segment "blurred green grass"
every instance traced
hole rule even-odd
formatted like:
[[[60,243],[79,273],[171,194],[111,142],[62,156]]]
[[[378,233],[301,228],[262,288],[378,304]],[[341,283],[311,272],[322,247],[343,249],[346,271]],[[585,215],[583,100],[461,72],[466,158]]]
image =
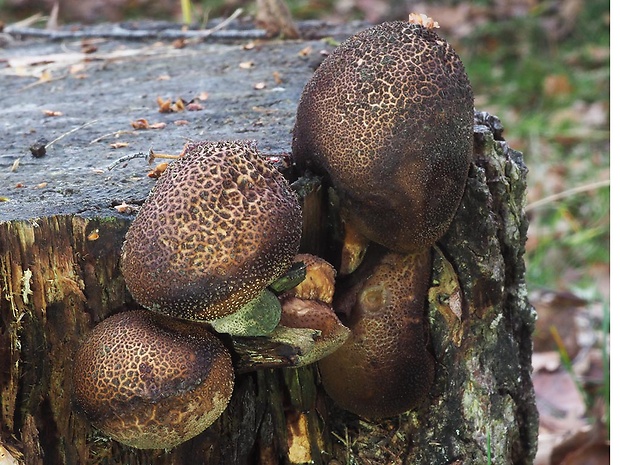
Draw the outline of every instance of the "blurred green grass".
[[[531,288],[541,287],[573,291],[585,297],[607,299],[609,291],[610,237],[610,188],[599,184],[610,178],[609,111],[610,65],[609,2],[597,0],[585,4],[571,29],[562,37],[554,37],[554,22],[541,10],[533,10],[527,16],[488,22],[460,41],[460,52],[471,79],[478,108],[498,115],[506,128],[505,137],[512,147],[522,151],[529,169],[528,186],[528,203],[540,202],[540,206],[529,209],[530,228],[526,254],[528,283]],[[585,190],[548,203],[542,199],[579,186]]]

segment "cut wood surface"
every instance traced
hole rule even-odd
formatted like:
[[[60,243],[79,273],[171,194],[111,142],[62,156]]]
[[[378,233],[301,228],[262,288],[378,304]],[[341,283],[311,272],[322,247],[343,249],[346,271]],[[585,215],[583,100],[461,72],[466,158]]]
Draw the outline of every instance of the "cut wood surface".
[[[331,46],[320,40],[215,43],[198,41],[177,49],[170,43],[104,40],[91,43],[98,49],[84,56],[81,41],[50,42],[41,39],[18,41],[3,50],[6,67],[1,70],[4,107],[0,131],[4,146],[0,158],[0,443],[24,464],[188,464],[303,464],[485,464],[530,464],[536,452],[537,418],[530,373],[534,312],[526,297],[523,256],[527,222],[523,212],[526,171],[521,155],[502,142],[499,122],[488,114],[476,114],[475,151],[464,198],[450,229],[434,250],[434,276],[428,299],[432,347],[438,366],[432,392],[417,411],[382,421],[370,421],[338,409],[324,393],[316,367],[249,370],[241,355],[231,403],[220,419],[204,433],[170,451],[131,449],[105,437],[71,408],[72,355],[95,324],[112,314],[135,306],[120,274],[118,260],[125,231],[156,180],[146,176],[151,167],[142,156],[107,168],[117,160],[138,152],[179,153],[187,140],[256,139],[260,150],[273,155],[289,151],[296,107],[302,88]],[[302,249],[329,257],[337,246],[330,243],[327,189],[315,180],[297,182],[305,219]],[[157,98],[199,103],[198,111],[160,113]],[[28,149],[43,138],[50,142],[65,134],[37,158]],[[131,122],[167,123],[159,129],[132,129]],[[243,350],[244,345],[227,342],[232,349]]]
[[[226,40],[190,42],[181,48],[172,41],[111,40],[90,38],[86,46],[82,39],[59,41],[31,40],[17,41],[0,51],[4,68],[0,70],[0,88],[5,99],[0,130],[2,149],[0,158],[0,220],[24,219],[49,215],[74,213],[115,214],[114,206],[123,203],[140,203],[154,182],[145,175],[151,168],[141,158],[107,169],[117,159],[140,152],[179,153],[188,140],[254,139],[264,153],[290,151],[292,127],[301,90],[313,71],[333,47],[321,40],[294,41]],[[200,105],[201,109],[159,113],[158,98],[173,103],[180,99]],[[317,25],[314,32],[306,28],[307,34],[343,38],[355,31],[354,27],[320,29]],[[40,159],[30,153],[30,146],[53,142]],[[145,119],[153,129],[134,129],[132,123]],[[84,30],[95,35],[99,28]]]

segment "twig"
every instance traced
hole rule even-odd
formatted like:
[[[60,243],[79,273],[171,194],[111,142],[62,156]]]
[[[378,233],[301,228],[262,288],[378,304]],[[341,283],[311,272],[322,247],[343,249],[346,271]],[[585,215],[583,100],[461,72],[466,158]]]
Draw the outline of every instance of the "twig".
[[[127,134],[134,134],[135,132],[136,131],[124,130],[118,130],[113,132],[105,134],[96,138],[89,142],[89,144],[94,144],[99,142],[107,138],[112,136],[116,137],[120,135]]]
[[[108,164],[107,170],[111,170],[120,164],[134,159],[141,158],[148,160],[151,150],[148,155],[143,152],[139,152],[132,154],[127,155],[120,158],[115,161],[109,165]]]
[[[600,188],[610,186],[610,179],[600,181],[572,188],[549,196],[529,204],[525,207],[525,211],[527,212],[540,207],[571,196],[577,194],[592,191]]]
[[[93,120],[91,121],[86,123],[80,126],[74,128],[58,137],[45,145],[46,149],[53,145],[55,143],[62,139],[68,135],[81,129],[88,126],[93,124],[99,120]]]
[[[212,33],[211,34],[227,26],[235,19],[239,16],[240,16],[243,11],[241,8],[237,8],[230,16],[211,29],[206,31],[204,31],[206,33]],[[195,31],[198,32],[202,32],[202,31]]]
[[[40,21],[45,21],[49,18],[39,13],[33,15],[20,21],[14,23],[8,27],[20,28],[27,27]],[[4,32],[8,32],[6,29],[6,27]]]

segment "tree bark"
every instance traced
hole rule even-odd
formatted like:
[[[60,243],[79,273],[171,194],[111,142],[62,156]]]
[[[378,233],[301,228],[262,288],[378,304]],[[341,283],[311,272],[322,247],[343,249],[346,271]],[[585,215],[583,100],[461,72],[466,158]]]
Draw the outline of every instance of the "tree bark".
[[[537,443],[537,414],[530,374],[534,312],[527,299],[523,257],[528,222],[524,214],[526,168],[521,155],[501,140],[501,126],[495,118],[478,112],[475,129],[475,154],[463,200],[449,231],[434,249],[434,276],[428,299],[432,346],[438,367],[432,391],[419,409],[384,421],[368,421],[337,408],[323,391],[316,367],[262,369],[245,373],[241,362],[231,403],[220,419],[202,434],[170,451],[131,449],[105,437],[72,410],[70,384],[73,353],[92,327],[110,314],[135,306],[125,287],[118,265],[120,247],[131,218],[119,214],[106,216],[63,215],[0,222],[0,271],[1,275],[0,322],[1,443],[21,462],[28,464],[288,464],[317,463],[332,464],[432,464],[485,463],[524,464],[533,462]],[[329,226],[327,189],[315,180],[296,183],[304,209],[303,251],[330,256],[335,248]]]

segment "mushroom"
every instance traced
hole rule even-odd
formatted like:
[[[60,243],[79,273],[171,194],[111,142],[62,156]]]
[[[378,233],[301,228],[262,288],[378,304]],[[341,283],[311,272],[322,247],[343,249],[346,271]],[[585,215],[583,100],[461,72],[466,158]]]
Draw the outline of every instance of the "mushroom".
[[[335,305],[344,323],[351,331],[351,336],[336,351],[319,361],[322,383],[329,396],[341,407],[364,417],[381,418],[400,414],[417,406],[425,399],[434,379],[434,359],[427,347],[429,341],[424,312],[427,290],[430,283],[430,249],[405,255],[377,248],[371,248],[363,263],[340,288],[335,298]]]
[[[187,144],[181,157],[170,165],[155,185],[128,231],[121,255],[122,272],[131,293],[137,302],[151,310],[186,319],[208,321],[217,320],[242,310],[232,321],[220,321],[213,323],[218,330],[247,335],[266,334],[279,322],[280,308],[277,299],[266,290],[268,285],[288,270],[298,249],[301,236],[301,210],[296,196],[283,176],[259,154],[253,142],[236,141],[232,142],[203,142]]]
[[[133,310],[111,316],[98,324],[77,351],[74,361],[73,385],[75,406],[99,429],[119,442],[141,449],[172,448],[200,433],[214,422],[226,408],[232,394],[234,374],[230,355],[221,342],[204,325],[172,318],[145,310]]]
[[[350,337],[350,330],[340,322],[332,307],[332,301],[335,289],[335,280],[336,272],[332,265],[320,257],[309,254],[299,254],[295,257],[295,261],[303,262],[306,269],[306,275],[304,280],[296,286],[280,295],[279,298],[282,305],[282,313],[280,325],[289,328],[302,328],[317,329],[322,332],[315,340],[311,350],[302,356],[297,366],[301,366],[316,362],[339,348]]]
[[[431,246],[447,231],[463,194],[473,150],[473,93],[462,62],[450,45],[433,31],[438,24],[424,15],[411,15],[410,22],[394,21],[374,26],[351,37],[334,50],[319,67],[302,92],[293,135],[293,158],[299,169],[316,171],[324,175],[337,194],[336,206],[345,225],[340,272],[351,276],[337,286],[334,308],[352,334],[342,347],[318,363],[326,391],[341,407],[361,415],[375,418],[395,415],[416,407],[428,393],[434,377],[435,362],[428,348],[429,337],[424,315],[431,270]]]
[[[394,251],[409,253],[429,246],[446,232],[462,196],[473,150],[473,93],[462,62],[450,45],[430,28],[415,21],[411,23],[399,21],[383,23],[352,36],[335,49],[324,61],[304,88],[299,104],[293,136],[293,159],[301,169],[311,169],[327,175],[338,194],[343,220],[363,236]]]

